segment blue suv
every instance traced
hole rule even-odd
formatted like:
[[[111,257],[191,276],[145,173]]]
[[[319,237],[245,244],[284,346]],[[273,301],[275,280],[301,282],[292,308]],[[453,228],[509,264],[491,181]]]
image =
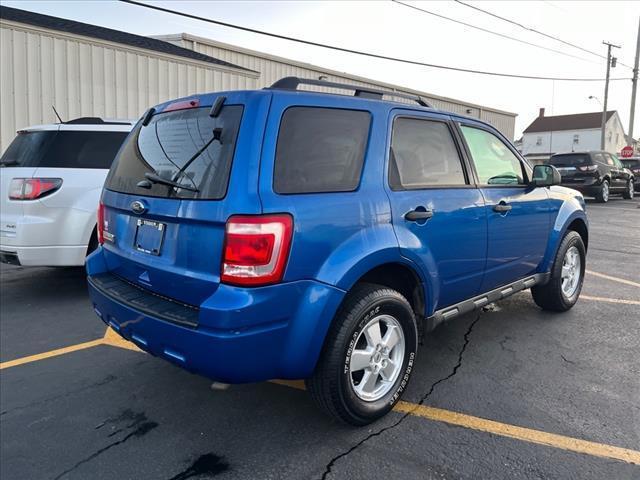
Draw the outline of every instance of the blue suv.
[[[303,379],[317,404],[332,416],[354,425],[364,425],[389,412],[402,395],[414,370],[420,331],[530,287],[536,303],[545,310],[566,311],[577,302],[584,276],[588,226],[582,194],[559,185],[560,173],[551,165],[530,166],[495,128],[478,120],[430,108],[421,98],[394,92],[395,102],[382,99],[390,93],[359,87],[288,77],[263,90],[210,93],[171,101],[150,109],[130,133],[108,175],[99,209],[99,238],[101,245],[87,260],[88,283],[95,312],[106,324],[144,350],[191,371],[225,383],[253,382],[276,378]],[[354,96],[308,91],[316,86],[351,90]]]

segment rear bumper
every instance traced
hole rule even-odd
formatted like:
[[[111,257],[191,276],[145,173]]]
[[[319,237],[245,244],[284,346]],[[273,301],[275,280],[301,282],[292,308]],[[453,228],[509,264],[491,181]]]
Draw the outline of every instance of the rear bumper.
[[[0,261],[3,263],[8,263],[25,266],[80,266],[84,265],[87,249],[87,245],[75,246],[48,246],[30,247],[0,244]]]
[[[581,178],[580,180],[571,181],[563,179],[561,186],[573,189],[578,191],[588,196],[594,196],[600,191],[602,182],[599,178],[594,178],[589,177],[585,178]]]
[[[122,336],[142,349],[188,370],[225,383],[240,383],[260,381],[276,378],[298,379],[310,376],[316,364],[326,333],[345,292],[332,286],[310,280],[292,282],[257,288],[240,288],[221,284],[216,292],[199,307],[197,326],[192,327],[160,319],[139,308],[135,308],[98,288],[90,278],[106,271],[100,248],[87,261],[91,301],[98,316]]]

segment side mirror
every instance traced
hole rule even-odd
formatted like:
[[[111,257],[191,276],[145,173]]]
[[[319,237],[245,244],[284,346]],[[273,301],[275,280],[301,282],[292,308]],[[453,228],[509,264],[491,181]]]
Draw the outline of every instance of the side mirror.
[[[538,165],[534,166],[532,179],[530,185],[538,187],[548,187],[553,185],[557,185],[561,184],[561,175],[558,170],[554,166],[550,165]]]

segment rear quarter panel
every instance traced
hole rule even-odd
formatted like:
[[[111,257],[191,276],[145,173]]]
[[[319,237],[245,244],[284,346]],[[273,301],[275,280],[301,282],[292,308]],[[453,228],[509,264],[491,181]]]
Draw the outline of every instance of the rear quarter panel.
[[[391,222],[391,212],[388,198],[383,187],[384,154],[386,141],[386,121],[388,106],[378,101],[364,101],[353,97],[309,94],[283,93],[274,96],[266,128],[261,165],[259,190],[265,213],[287,212],[292,214],[294,219],[294,233],[291,251],[285,275],[285,281],[313,279],[348,290],[358,278],[369,270],[381,264],[402,260]],[[282,114],[288,107],[304,105],[362,110],[371,112],[371,124],[360,184],[356,191],[348,192],[297,194],[280,195],[273,192],[273,176],[277,139]]]

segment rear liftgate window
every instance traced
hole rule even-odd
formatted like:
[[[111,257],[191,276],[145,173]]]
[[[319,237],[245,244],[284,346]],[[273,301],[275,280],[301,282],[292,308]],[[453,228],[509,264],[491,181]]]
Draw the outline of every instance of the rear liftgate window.
[[[31,167],[69,168],[109,169],[118,150],[129,132],[72,131],[60,131],[50,130],[43,131],[20,132],[3,155],[0,163],[10,166]]]
[[[241,105],[225,105],[217,118],[209,117],[210,108],[195,108],[156,114],[146,127],[139,124],[129,137],[112,168],[106,182],[107,189],[119,192],[147,196],[218,200],[225,197],[243,109]],[[188,188],[178,188],[160,183],[152,183],[150,188],[141,188],[136,185],[145,179],[145,173],[155,174],[183,185]]]
[[[368,112],[362,111],[313,107],[290,107],[283,115],[277,145],[274,173],[274,189],[276,193],[285,194],[332,192],[343,192],[356,190],[359,184],[369,132],[371,117]]]

